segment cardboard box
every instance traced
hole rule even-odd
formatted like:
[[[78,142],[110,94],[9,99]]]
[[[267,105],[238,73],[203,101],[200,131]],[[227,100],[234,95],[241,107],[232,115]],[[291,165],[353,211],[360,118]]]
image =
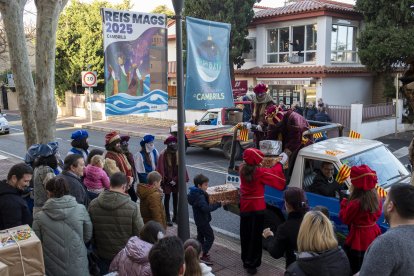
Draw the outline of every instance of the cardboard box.
[[[207,192],[209,196],[209,203],[212,204],[218,202],[225,201],[229,201],[229,203],[238,203],[239,201],[239,192],[237,188],[234,185],[230,184],[223,184],[225,185],[220,185],[212,187],[207,187]]]
[[[266,157],[267,156],[278,156],[282,151],[282,143],[281,141],[273,140],[263,140],[259,142],[260,149]]]
[[[7,265],[1,262],[0,263],[0,276],[9,276],[8,267]]]
[[[41,243],[36,235],[27,224],[20,226],[0,231],[0,262],[4,263],[8,268],[9,275],[23,275],[27,276],[44,275],[45,271],[42,247]],[[22,232],[26,234],[22,236]]]

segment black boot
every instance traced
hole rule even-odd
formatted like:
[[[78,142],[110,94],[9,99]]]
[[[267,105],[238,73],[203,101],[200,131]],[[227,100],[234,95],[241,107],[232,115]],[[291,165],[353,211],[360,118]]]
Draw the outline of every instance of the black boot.
[[[164,205],[166,216],[166,220],[167,226],[173,226],[173,222],[171,221],[169,209],[170,194],[165,194],[164,197]]]

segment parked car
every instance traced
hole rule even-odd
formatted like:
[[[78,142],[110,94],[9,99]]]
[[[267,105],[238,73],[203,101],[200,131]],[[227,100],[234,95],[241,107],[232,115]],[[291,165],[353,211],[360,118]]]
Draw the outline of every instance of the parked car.
[[[5,114],[1,114],[0,112],[0,133],[3,134],[9,134],[9,124],[5,117],[7,115]]]

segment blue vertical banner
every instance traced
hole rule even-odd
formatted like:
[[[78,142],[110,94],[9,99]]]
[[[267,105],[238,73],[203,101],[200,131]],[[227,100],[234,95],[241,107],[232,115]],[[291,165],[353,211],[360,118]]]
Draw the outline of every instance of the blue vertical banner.
[[[187,61],[185,107],[187,109],[206,109],[213,108],[230,107],[234,106],[229,66],[229,43],[231,26],[230,24],[204,20],[190,17],[186,17],[187,43]]]

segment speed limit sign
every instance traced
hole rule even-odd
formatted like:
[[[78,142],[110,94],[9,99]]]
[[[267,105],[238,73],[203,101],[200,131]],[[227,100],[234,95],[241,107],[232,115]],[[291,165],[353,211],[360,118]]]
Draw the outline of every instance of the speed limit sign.
[[[97,85],[97,72],[95,71],[82,71],[82,87],[96,87]]]

